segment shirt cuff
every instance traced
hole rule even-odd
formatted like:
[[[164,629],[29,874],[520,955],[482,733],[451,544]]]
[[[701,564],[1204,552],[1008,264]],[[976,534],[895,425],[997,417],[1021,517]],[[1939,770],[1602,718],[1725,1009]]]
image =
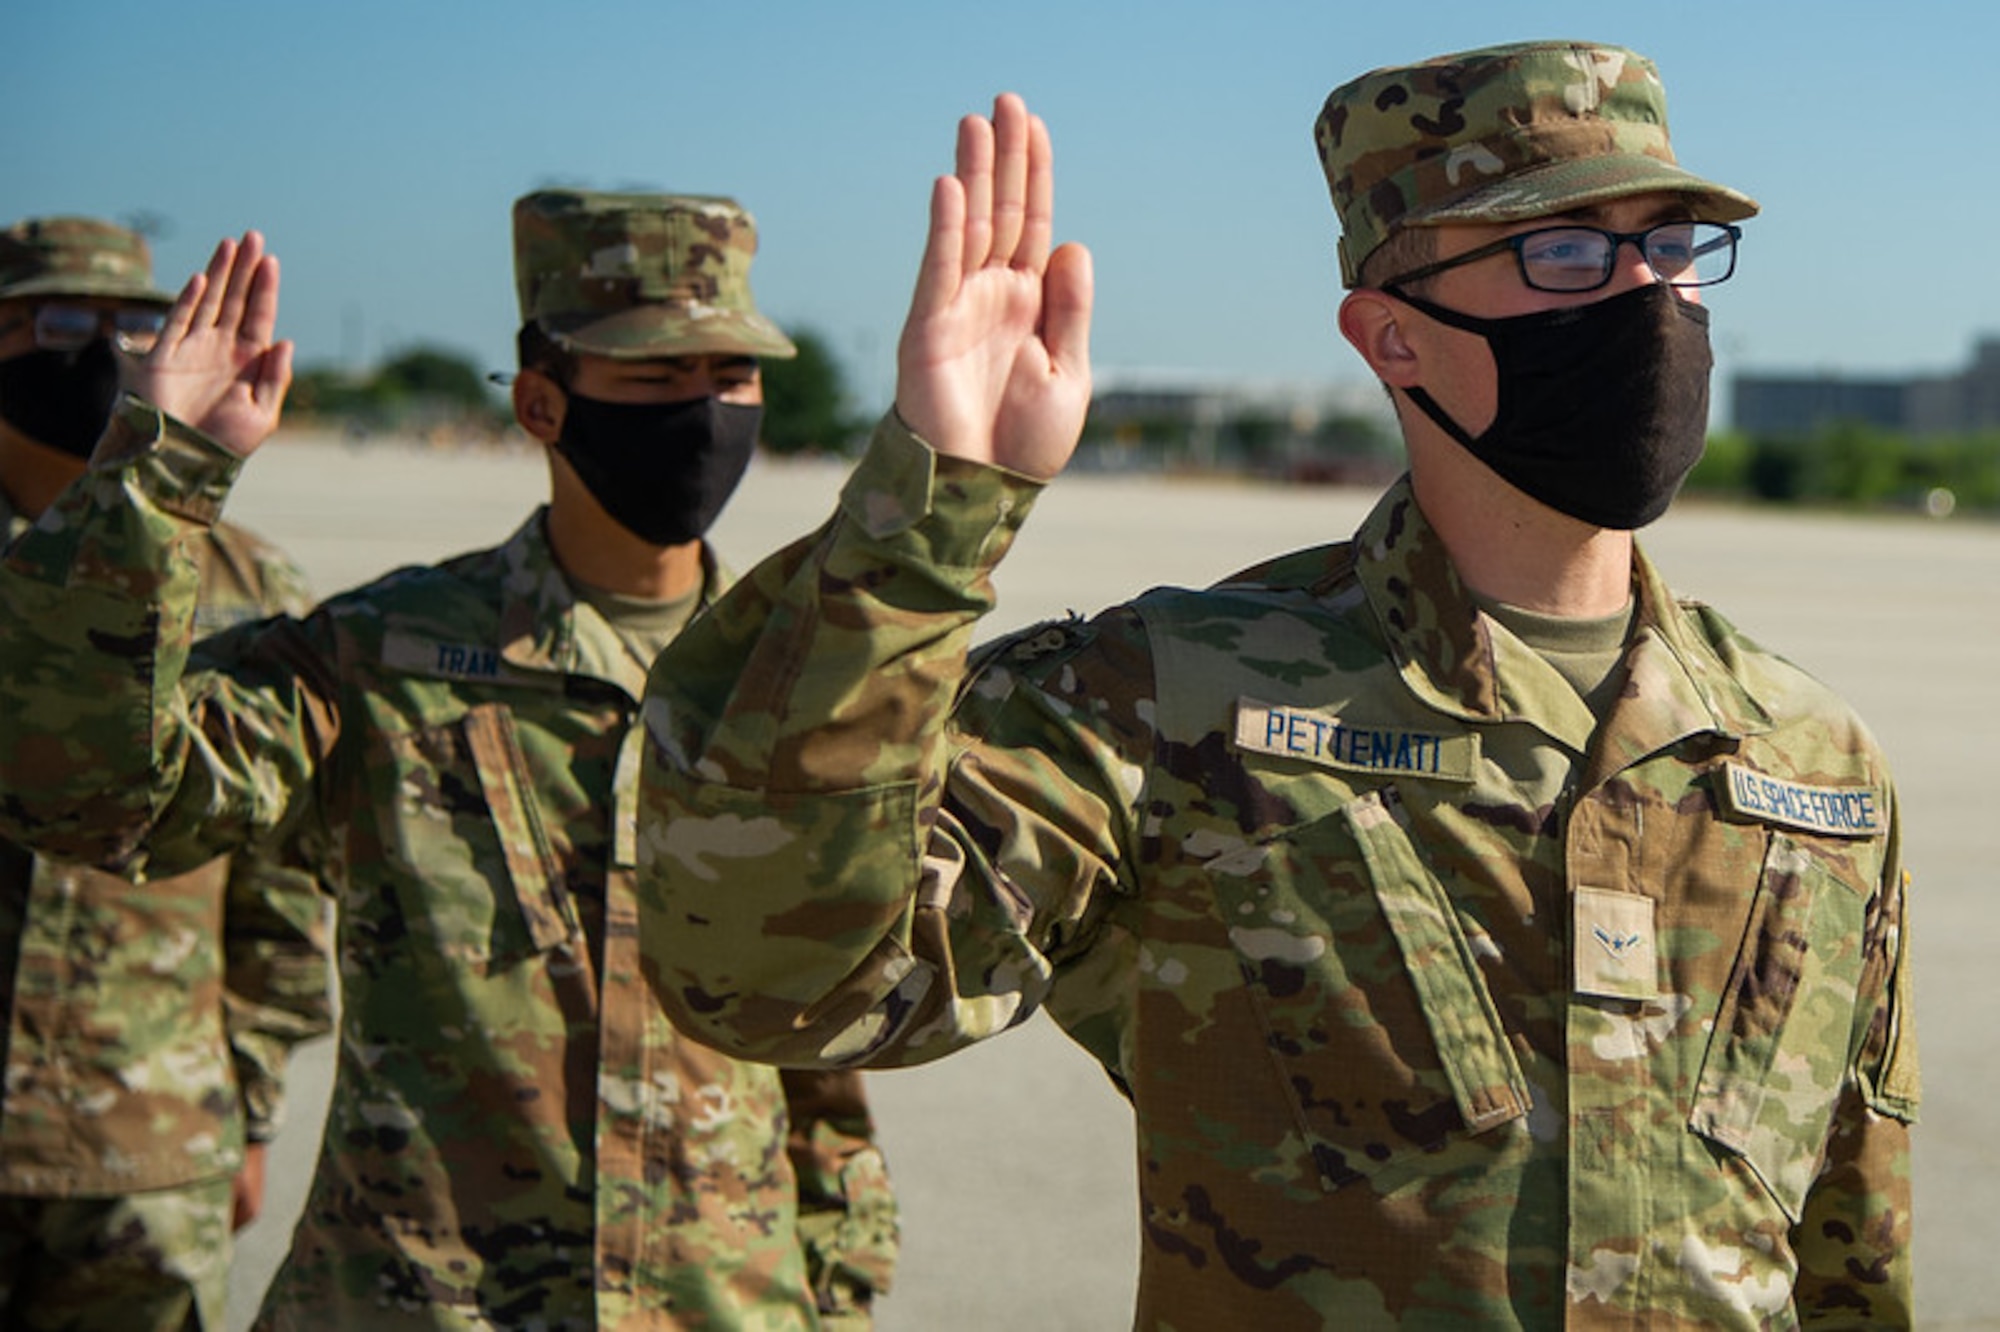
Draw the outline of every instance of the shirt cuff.
[[[92,470],[104,471],[130,470],[141,493],[163,511],[192,522],[212,526],[218,519],[228,493],[240,473],[243,459],[203,433],[129,393],[121,398],[91,458]]]
[[[946,567],[976,567],[994,564],[1010,544],[1046,484],[1005,468],[939,454],[906,425],[893,408],[878,425],[865,453],[841,491],[840,511],[868,537],[885,543],[915,535],[926,548],[931,561]]]

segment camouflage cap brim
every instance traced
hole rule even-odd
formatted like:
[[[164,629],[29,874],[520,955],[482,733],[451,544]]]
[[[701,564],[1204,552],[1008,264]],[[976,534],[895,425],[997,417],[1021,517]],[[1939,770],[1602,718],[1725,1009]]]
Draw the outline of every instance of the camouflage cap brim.
[[[1400,225],[1442,225],[1479,222],[1512,222],[1561,213],[1621,198],[1654,193],[1671,193],[1684,197],[1694,221],[1737,222],[1755,215],[1760,207],[1751,197],[1649,156],[1635,155],[1568,160],[1508,176],[1453,200],[1403,214]]]
[[[570,350],[617,359],[640,359],[707,354],[737,354],[787,360],[797,355],[796,345],[774,324],[755,312],[674,305],[642,305],[601,317],[586,313],[563,316],[544,316],[538,321],[546,333]]]
[[[54,297],[72,297],[122,300],[164,307],[172,306],[175,297],[150,286],[131,282],[114,277],[69,273],[54,274],[10,284],[0,290],[0,300],[29,299],[39,300]]]

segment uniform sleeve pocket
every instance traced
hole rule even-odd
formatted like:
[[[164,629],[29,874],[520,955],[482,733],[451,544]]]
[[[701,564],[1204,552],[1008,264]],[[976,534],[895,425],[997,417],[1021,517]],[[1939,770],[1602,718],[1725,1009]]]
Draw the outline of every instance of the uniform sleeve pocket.
[[[1832,1116],[1849,1067],[1862,958],[1865,900],[1801,839],[1774,832],[1743,943],[1716,1018],[1689,1121],[1691,1129],[1743,1158],[1792,1221],[1797,1221],[1821,1162]]]

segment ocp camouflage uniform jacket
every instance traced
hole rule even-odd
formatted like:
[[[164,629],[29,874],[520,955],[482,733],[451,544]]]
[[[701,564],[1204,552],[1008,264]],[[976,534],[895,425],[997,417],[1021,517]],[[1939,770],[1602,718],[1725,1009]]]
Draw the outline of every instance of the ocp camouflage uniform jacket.
[[[1917,1099],[1895,817],[1884,762],[1859,722],[1829,692],[1698,605],[1678,604],[1642,559],[1623,693],[1600,728],[1571,686],[1473,604],[1404,482],[1390,491],[1351,542],[1299,552],[1204,592],[1158,590],[1096,619],[1026,630],[966,663],[966,642],[1036,487],[1002,472],[934,456],[890,419],[822,532],[764,562],[661,657],[649,683],[642,873],[646,964],[677,1022],[745,1056],[836,1065],[918,1063],[1007,1028],[1044,1004],[1132,1098],[1144,1236],[1137,1323],[1151,1329],[1447,1327],[1907,1325],[1910,1315],[1908,1125]]]
[[[96,463],[57,516],[13,549],[0,590],[11,626],[4,648],[71,717],[60,736],[16,716],[0,739],[0,774],[16,831],[63,850],[178,867],[313,809],[326,819],[344,871],[339,930],[343,1008],[340,1058],[320,1164],[288,1260],[266,1300],[264,1323],[278,1328],[816,1328],[827,1304],[838,1326],[864,1325],[868,1286],[885,1286],[896,1240],[893,1205],[854,1074],[781,1076],[689,1042],[673,1031],[639,976],[632,863],[642,666],[592,608],[574,600],[535,515],[504,546],[390,576],[327,602],[307,621],[285,619],[186,653],[194,577],[181,552],[214,516],[237,466],[218,446],[128,398]]]
[[[111,1196],[189,1184],[231,1174],[241,1165],[243,1143],[273,1138],[282,1112],[284,1068],[292,1046],[331,1027],[324,869],[297,840],[277,850],[256,849],[143,885],[85,866],[41,858],[0,840],[0,1003],[4,1003],[4,1086],[0,1088],[0,1194],[29,1197]],[[189,547],[203,574],[194,632],[201,635],[278,612],[303,613],[312,605],[303,577],[279,550],[241,528],[220,523]],[[0,538],[10,541],[30,525],[0,495]],[[53,697],[30,690],[11,706],[60,707]]]

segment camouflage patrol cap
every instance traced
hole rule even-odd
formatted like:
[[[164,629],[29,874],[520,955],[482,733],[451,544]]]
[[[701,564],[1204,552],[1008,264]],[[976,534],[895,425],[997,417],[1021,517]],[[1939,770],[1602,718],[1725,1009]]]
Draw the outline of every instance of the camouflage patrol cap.
[[[791,340],[756,308],[748,277],[757,242],[754,219],[734,201],[722,197],[553,190],[532,193],[517,200],[513,212],[516,282],[523,322],[536,322],[559,344],[571,349],[625,360],[711,352],[786,358],[797,355]]]
[[[164,306],[172,304],[173,296],[153,288],[150,248],[137,232],[97,219],[67,216],[23,219],[0,231],[0,300],[67,296],[113,298]]]
[[[1663,83],[1653,62],[1626,48],[1552,41],[1502,45],[1374,71],[1334,89],[1315,123],[1315,140],[1342,227],[1340,253],[1344,286],[1356,286],[1360,265],[1397,227],[1520,221],[1631,195],[1667,190],[1686,196],[1697,220],[1735,222],[1758,211],[1753,199],[1677,167],[1669,140]]]

